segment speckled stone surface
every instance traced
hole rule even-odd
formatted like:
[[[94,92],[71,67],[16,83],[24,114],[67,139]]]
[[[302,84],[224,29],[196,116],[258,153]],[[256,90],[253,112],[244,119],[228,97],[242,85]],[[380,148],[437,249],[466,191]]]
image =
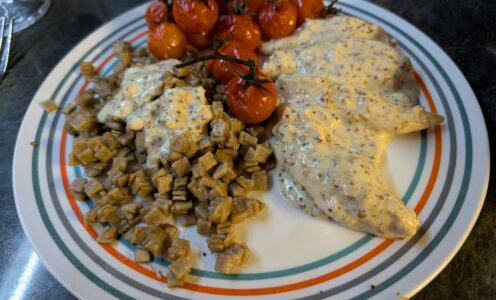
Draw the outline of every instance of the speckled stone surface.
[[[0,173],[4,179],[0,181],[0,299],[70,299],[75,298],[60,285],[37,259],[23,232],[16,213],[12,189],[11,172],[15,140],[24,113],[37,89],[49,72],[66,53],[79,41],[105,22],[142,2],[134,0],[53,0],[53,5],[48,14],[33,28],[28,29],[14,37],[10,69],[4,81],[0,83]],[[495,149],[496,115],[496,0],[468,0],[464,1],[430,0],[375,0],[376,3],[402,16],[433,38],[456,62],[471,84],[477,95],[486,119],[492,148]],[[467,241],[446,269],[414,298],[419,299],[496,299],[496,194],[494,175],[490,180],[489,191],[480,217]]]

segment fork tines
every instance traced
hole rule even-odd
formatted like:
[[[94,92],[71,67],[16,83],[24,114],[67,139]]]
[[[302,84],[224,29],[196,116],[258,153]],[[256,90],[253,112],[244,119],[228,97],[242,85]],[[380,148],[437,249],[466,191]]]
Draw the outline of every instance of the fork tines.
[[[11,45],[11,41],[13,32],[13,21],[11,18],[3,16],[5,17],[0,17],[0,80],[6,72],[7,67],[9,58],[9,54]]]

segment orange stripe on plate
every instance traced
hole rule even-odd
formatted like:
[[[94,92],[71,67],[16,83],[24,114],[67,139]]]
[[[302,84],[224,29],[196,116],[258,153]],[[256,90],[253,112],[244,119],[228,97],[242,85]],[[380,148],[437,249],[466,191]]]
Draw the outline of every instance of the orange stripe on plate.
[[[435,145],[434,160],[432,169],[431,173],[431,177],[427,184],[425,189],[419,201],[414,209],[414,211],[418,214],[420,213],[427,202],[430,195],[433,189],[439,172],[440,166],[442,149],[441,130],[440,125],[434,126],[435,138]],[[421,78],[416,71],[413,71],[413,75],[415,79],[418,83],[425,96],[429,107],[432,112],[437,113],[437,110],[431,95],[425,84]],[[430,179],[434,178],[434,180]]]
[[[367,253],[346,265],[330,272],[317,277],[302,281],[289,284],[263,288],[243,289],[234,289],[204,286],[196,284],[186,283],[183,288],[193,291],[211,294],[238,296],[265,295],[281,293],[293,291],[309,287],[331,280],[347,273],[355,269],[369,261],[381,253],[393,244],[394,240],[385,240]],[[439,172],[442,144],[440,126],[435,126],[435,149],[433,166],[426,187],[417,204],[414,210],[418,215],[427,202],[431,194]],[[74,198],[70,194],[65,158],[66,139],[67,133],[63,129],[60,152],[60,167],[64,189],[71,207],[79,220],[89,234],[96,240],[98,233],[90,226],[84,224],[84,218],[76,203]],[[159,278],[156,273],[129,259],[111,246],[100,244],[108,253],[127,266],[144,275],[152,279],[167,282],[167,278],[163,276]],[[431,96],[424,83],[415,71],[414,76],[419,84],[427,99],[428,104],[431,111],[436,112],[436,108]],[[98,68],[100,70],[110,59],[106,59]],[[81,91],[85,91],[82,87]]]

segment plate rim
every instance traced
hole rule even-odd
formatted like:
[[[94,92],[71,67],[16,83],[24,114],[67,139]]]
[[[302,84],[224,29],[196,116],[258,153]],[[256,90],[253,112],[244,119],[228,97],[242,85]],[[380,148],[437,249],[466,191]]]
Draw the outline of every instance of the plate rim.
[[[444,260],[442,265],[431,273],[431,277],[424,281],[422,285],[418,286],[410,292],[414,294],[426,285],[441,272],[456,254],[465,241],[472,230],[482,208],[487,193],[490,168],[490,157],[487,128],[484,118],[482,117],[481,123],[483,131],[485,130],[484,138],[487,145],[486,169],[481,196],[475,212],[472,216],[470,223],[461,239],[459,239],[456,247],[451,249],[449,257]],[[19,213],[19,199],[16,180],[17,174],[16,168],[20,153],[18,150],[20,146],[22,134],[25,131],[29,132],[29,129],[23,128],[28,126],[26,119],[35,103],[31,102],[22,122],[16,141],[13,160],[14,160],[12,173],[15,203],[19,218],[24,231],[38,255],[42,260],[49,271],[64,287],[77,296],[76,291],[72,289],[70,285],[66,285],[64,281],[59,278],[57,273],[53,271],[51,266],[44,259],[40,254],[38,249],[34,244],[23,218]],[[385,11],[394,17],[405,23],[410,27],[422,35],[431,42],[448,58],[447,62],[453,64],[449,67],[459,73],[455,75],[461,78],[469,87],[468,92],[471,93],[471,98],[478,104],[470,108],[477,110],[478,115],[482,116],[482,111],[475,94],[467,80],[446,52],[415,26],[406,20],[391,12],[372,3],[366,3]],[[142,4],[129,10],[107,22],[96,29],[71,49],[52,69],[37,91],[33,99],[38,98],[38,94],[42,92],[41,88],[50,81],[48,79],[53,75],[62,62],[73,55],[73,51],[89,40],[105,27],[135,10],[139,9],[146,4]],[[361,1],[345,1],[348,2],[363,2]]]

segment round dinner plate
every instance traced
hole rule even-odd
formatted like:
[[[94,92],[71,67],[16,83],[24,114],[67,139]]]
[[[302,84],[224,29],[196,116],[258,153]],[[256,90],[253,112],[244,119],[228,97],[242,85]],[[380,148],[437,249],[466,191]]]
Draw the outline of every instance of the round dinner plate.
[[[269,206],[262,215],[239,226],[237,236],[250,247],[254,255],[239,274],[224,275],[214,271],[215,256],[209,252],[204,239],[197,235],[195,228],[182,228],[180,235],[191,241],[193,269],[184,288],[167,289],[166,278],[168,261],[159,259],[147,264],[138,264],[133,261],[134,246],[123,240],[111,246],[98,244],[95,239],[102,227],[84,225],[83,214],[91,208],[91,202],[78,202],[71,196],[68,187],[73,178],[84,176],[82,169],[67,164],[72,138],[63,129],[64,117],[60,112],[46,113],[39,103],[50,98],[62,107],[88,86],[78,71],[80,61],[93,61],[101,74],[108,74],[117,61],[111,54],[111,44],[118,39],[128,40],[136,46],[146,46],[147,30],[143,16],[147,4],[138,7],[106,24],[81,42],[55,67],[37,92],[24,118],[17,140],[13,168],[13,180],[17,209],[23,228],[39,256],[53,275],[72,293],[81,299],[137,298],[193,299],[254,298],[277,299],[317,299],[331,297],[342,299],[394,299],[415,294],[439,273],[453,257],[466,239],[478,216],[486,194],[489,175],[489,150],[487,132],[477,100],[467,81],[449,57],[432,41],[412,25],[380,7],[364,1],[352,0],[339,2],[342,13],[358,17],[381,26],[397,40],[399,49],[411,59],[415,70],[414,76],[422,90],[420,102],[427,109],[445,116],[445,123],[425,131],[395,138],[388,148],[383,171],[396,192],[419,216],[422,226],[416,235],[406,240],[386,240],[344,228],[331,221],[312,218],[290,205],[280,194],[274,174],[270,190],[258,196]]]

